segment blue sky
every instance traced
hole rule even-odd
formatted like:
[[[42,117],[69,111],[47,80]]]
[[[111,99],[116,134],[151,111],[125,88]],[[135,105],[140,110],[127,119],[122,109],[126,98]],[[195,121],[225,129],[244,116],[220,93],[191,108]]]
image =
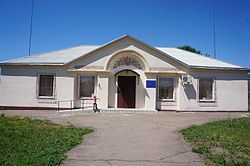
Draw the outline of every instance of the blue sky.
[[[176,47],[184,45],[189,45],[208,54],[213,55],[213,0],[113,0],[34,0],[33,34],[31,54],[32,54],[80,45],[96,45],[103,44],[120,36],[125,34],[129,34],[153,46],[157,46]],[[250,68],[250,0],[216,0],[216,28],[217,50],[217,57],[222,60]],[[1,22],[0,31],[0,61],[23,56],[28,54],[29,33],[29,29],[31,9],[31,0],[0,0],[0,18]]]

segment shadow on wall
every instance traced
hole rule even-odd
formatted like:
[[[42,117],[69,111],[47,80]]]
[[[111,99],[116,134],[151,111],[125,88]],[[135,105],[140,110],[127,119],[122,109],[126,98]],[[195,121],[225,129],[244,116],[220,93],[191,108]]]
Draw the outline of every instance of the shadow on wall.
[[[194,88],[193,84],[189,84],[191,85],[187,85],[184,87],[184,91],[188,99],[188,100],[195,99],[196,99],[197,94]]]
[[[146,88],[144,88],[144,92],[145,96],[148,96],[146,97],[150,98]]]

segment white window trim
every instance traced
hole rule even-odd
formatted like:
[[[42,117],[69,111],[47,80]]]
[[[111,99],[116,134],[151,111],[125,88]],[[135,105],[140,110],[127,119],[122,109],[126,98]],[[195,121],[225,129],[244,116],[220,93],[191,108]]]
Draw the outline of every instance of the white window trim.
[[[56,74],[52,73],[38,73],[37,76],[37,98],[40,99],[55,99],[56,95],[55,96],[56,92],[55,94],[56,90]],[[52,96],[40,96],[39,94],[40,80],[40,76],[42,75],[53,75],[54,79],[53,80],[53,92]]]
[[[176,96],[177,86],[176,82],[177,84],[176,77],[172,76],[158,76],[157,81],[157,99],[158,101],[167,102],[175,102],[176,100]],[[162,78],[170,78],[174,79],[174,85],[173,94],[173,98],[171,99],[160,99],[159,96],[159,89],[160,91],[159,84],[159,79]]]
[[[214,77],[198,77],[198,83],[197,81],[198,88],[197,89],[198,93],[197,100],[198,98],[198,102],[216,102],[216,78]],[[212,92],[212,99],[208,100],[210,99],[204,99],[206,100],[203,99],[199,99],[199,92],[200,94],[199,89],[199,85],[200,79],[213,79]]]
[[[80,97],[80,77],[83,76],[93,76],[95,77],[94,81],[95,79],[94,87],[94,91],[93,95],[96,96],[96,93],[97,89],[96,91],[97,87],[96,89],[97,85],[97,75],[85,74],[78,74],[77,77],[77,97],[80,99],[92,99],[93,97],[94,96],[88,97]]]

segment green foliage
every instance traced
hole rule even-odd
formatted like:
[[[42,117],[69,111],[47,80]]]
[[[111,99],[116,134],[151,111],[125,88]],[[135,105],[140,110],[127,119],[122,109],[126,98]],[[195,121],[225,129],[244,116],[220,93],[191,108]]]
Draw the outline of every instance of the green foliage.
[[[24,117],[9,117],[1,116],[0,119],[0,165],[34,165],[38,166],[55,165],[59,165],[61,161],[65,158],[65,152],[69,150],[79,143],[81,143],[83,135],[93,131],[90,129],[84,129],[76,128],[72,126],[63,126],[51,123],[48,121],[36,120],[32,120],[28,118]]]
[[[194,48],[188,45],[184,45],[184,46],[177,47],[177,48],[191,52],[199,54],[203,54],[202,53],[201,51]],[[205,56],[210,57],[210,55],[209,54],[205,54]]]
[[[184,50],[195,53],[201,54],[201,51],[197,50],[194,48],[188,45],[183,45],[185,46],[181,46],[177,48]]]
[[[194,125],[186,129],[180,130],[186,140],[190,142],[195,146],[193,149],[194,152],[204,154],[209,162],[206,163],[214,163],[210,165],[250,165],[250,118],[243,118],[231,120],[228,120],[212,122],[200,126]]]
[[[193,150],[193,152],[202,154],[207,153],[209,153],[210,152],[209,147],[208,147],[204,145],[199,145],[195,146],[192,150]]]
[[[225,165],[226,163],[225,159],[224,159],[223,155],[214,153],[213,153],[209,156],[212,161],[217,165]]]

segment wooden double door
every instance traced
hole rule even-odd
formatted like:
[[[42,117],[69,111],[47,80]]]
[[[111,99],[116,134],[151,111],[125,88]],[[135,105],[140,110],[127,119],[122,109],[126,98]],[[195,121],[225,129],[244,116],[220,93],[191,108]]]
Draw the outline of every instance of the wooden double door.
[[[117,88],[118,94],[118,108],[135,108],[136,89],[136,76],[118,76],[118,90]]]

